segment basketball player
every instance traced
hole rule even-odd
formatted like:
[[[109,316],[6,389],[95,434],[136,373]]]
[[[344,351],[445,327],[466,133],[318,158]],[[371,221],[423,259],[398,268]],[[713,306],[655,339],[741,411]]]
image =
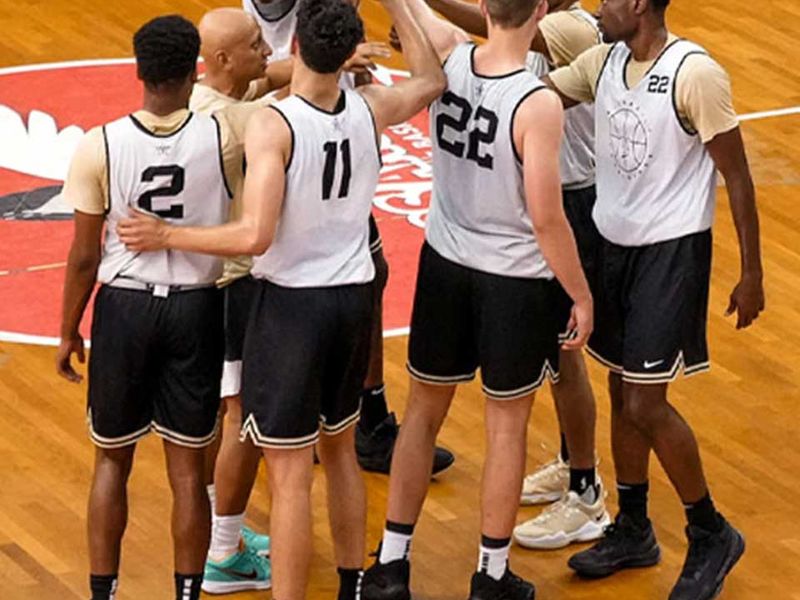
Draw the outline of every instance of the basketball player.
[[[561,449],[558,457],[524,479],[521,501],[525,505],[559,501],[538,516],[515,527],[514,540],[526,547],[540,549],[559,548],[576,541],[590,541],[602,536],[604,527],[610,523],[604,500],[605,493],[596,474],[594,438],[596,415],[595,403],[582,353],[562,350],[560,361],[560,381],[552,389],[561,429]],[[586,103],[565,112],[565,137],[561,153],[561,171],[564,208],[577,241],[581,262],[591,287],[595,285],[598,251],[601,241],[591,216],[595,201],[594,108]],[[569,65],[581,52],[601,42],[596,19],[573,0],[554,0],[549,3],[549,13],[542,21],[528,56],[527,68],[540,77],[546,74],[555,66]],[[460,26],[477,35],[486,36],[486,24],[478,5],[457,0],[427,0],[429,5]]]
[[[564,349],[580,349],[592,329],[592,300],[560,196],[559,154],[563,117],[557,98],[525,66],[528,50],[547,9],[547,2],[524,0],[483,0],[481,6],[487,16],[488,42],[479,48],[470,42],[436,44],[448,78],[448,90],[430,107],[433,148],[433,193],[420,262],[411,327],[408,367],[411,377],[409,400],[392,465],[386,526],[377,561],[365,574],[362,596],[365,600],[409,600],[409,558],[412,534],[426,494],[434,439],[447,413],[457,384],[472,379],[480,366],[486,401],[487,454],[484,465],[481,500],[481,540],[478,567],[471,580],[471,600],[534,599],[535,588],[509,571],[508,557],[524,472],[527,425],[534,393],[548,379],[558,379],[559,339],[567,323],[559,318],[562,289],[554,274],[575,303],[569,325],[576,337],[564,343]],[[427,9],[415,14],[425,28],[442,25]]]
[[[92,600],[109,600],[116,594],[121,541],[127,522],[127,482],[138,440],[153,431],[163,439],[173,499],[172,532],[174,538],[176,599],[199,599],[210,525],[208,498],[203,483],[203,450],[215,437],[222,359],[222,295],[213,284],[223,271],[220,259],[186,252],[137,253],[126,250],[114,227],[132,206],[171,222],[210,226],[224,222],[230,209],[229,174],[241,169],[242,149],[234,143],[229,122],[191,113],[187,110],[194,80],[200,40],[196,28],[179,15],[153,19],[134,34],[134,45],[138,74],[144,85],[143,110],[90,131],[83,139],[72,162],[64,190],[65,198],[75,206],[75,235],[70,252],[65,283],[61,342],[57,355],[58,373],[74,382],[81,379],[69,363],[73,353],[83,362],[83,342],[77,329],[96,280],[102,284],[95,299],[89,374],[88,419],[91,437],[96,446],[96,461],[88,511]],[[101,249],[102,230],[106,228],[105,240]]]
[[[312,448],[317,443],[327,479],[329,512],[340,578],[339,599],[356,599],[364,551],[366,500],[354,449],[354,427],[359,415],[359,394],[367,368],[374,268],[369,252],[367,221],[380,170],[379,136],[382,129],[410,118],[440,94],[446,83],[435,53],[401,0],[384,1],[402,36],[412,77],[393,87],[366,85],[355,91],[338,89],[338,79],[343,65],[363,36],[363,26],[353,6],[343,0],[300,0],[296,36],[299,49],[290,97],[253,117],[246,136],[248,167],[242,220],[215,228],[180,228],[141,214],[120,225],[121,236],[132,249],[182,248],[229,255],[244,253],[260,254],[252,266],[258,289],[245,340],[242,391],[245,435],[265,451],[272,491],[273,597],[284,600],[304,599],[311,551],[311,516]]]
[[[652,448],[687,509],[689,549],[682,573],[670,596],[672,600],[702,600],[717,596],[725,578],[744,551],[744,537],[717,512],[709,494],[694,433],[667,398],[668,384],[679,376],[703,372],[709,368],[706,333],[716,169],[723,173],[729,195],[741,251],[741,279],[731,294],[727,314],[738,313],[737,328],[748,327],[764,308],[758,222],[755,197],[726,72],[700,47],[669,33],[664,20],[669,0],[606,0],[599,11],[604,40],[611,43],[588,50],[568,67],[551,73],[550,82],[567,104],[594,100],[596,113],[598,199],[592,215],[603,238],[597,328],[590,341],[590,352],[610,370],[609,387],[612,400],[612,444],[618,485],[620,512],[605,539],[570,559],[570,566],[584,576],[606,576],[626,567],[657,564],[660,553],[647,513],[648,463]]]
[[[203,590],[209,593],[228,593],[269,588],[270,583],[270,564],[263,556],[269,553],[269,537],[256,533],[244,525],[245,510],[255,481],[261,453],[249,440],[240,441],[241,417],[240,387],[242,348],[252,292],[254,286],[248,276],[252,260],[247,256],[227,258],[218,286],[225,290],[225,356],[221,387],[226,423],[222,429],[221,444],[211,445],[206,460],[206,483],[212,510],[211,540],[203,580]],[[238,8],[218,8],[205,13],[198,26],[205,69],[204,77],[194,86],[189,109],[202,114],[210,114],[232,106],[249,107],[254,111],[272,100],[260,97],[265,93],[288,84],[291,73],[291,61],[281,61],[289,64],[288,77],[280,73],[281,79],[264,74],[275,70],[267,64],[272,50],[263,39],[261,30],[252,16]],[[230,215],[235,219],[241,214],[242,185],[235,187]]]
[[[370,348],[370,363],[361,396],[362,411],[356,431],[356,446],[359,463],[364,470],[388,474],[399,428],[395,414],[388,411],[383,378],[383,339],[382,300],[388,277],[388,264],[383,253],[381,236],[374,218],[370,214],[370,246],[376,271],[374,282],[374,312]],[[273,47],[276,59],[291,54],[291,42],[296,20],[297,0],[243,0],[244,9],[257,17],[265,38]],[[353,89],[359,86],[373,83],[369,70],[374,68],[373,57],[388,57],[388,50],[383,43],[361,42],[354,55],[345,64],[340,83],[341,89]],[[439,474],[451,467],[455,459],[452,453],[443,448],[437,447],[434,456],[433,476]],[[358,9],[361,0],[349,0]]]

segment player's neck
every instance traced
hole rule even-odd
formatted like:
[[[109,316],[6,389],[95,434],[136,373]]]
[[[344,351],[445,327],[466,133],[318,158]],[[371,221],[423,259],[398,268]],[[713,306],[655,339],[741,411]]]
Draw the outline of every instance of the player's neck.
[[[505,30],[491,26],[487,42],[476,49],[474,56],[474,69],[478,74],[487,75],[501,75],[524,67],[527,55],[531,44],[532,36],[522,30]]]
[[[182,95],[170,94],[158,94],[150,92],[146,90],[144,96],[142,108],[143,110],[160,117],[167,116],[181,109],[188,109],[188,98]]]
[[[659,56],[667,42],[669,34],[663,19],[644,19],[642,24],[634,36],[626,42],[632,53],[634,60],[638,62],[644,62],[653,60]]]
[[[210,72],[208,69],[201,83],[222,94],[240,101],[244,96],[249,88],[250,82],[238,82],[233,79],[223,72]]]
[[[300,61],[296,60],[291,85],[290,92],[303,97],[307,101],[318,107],[328,111],[333,111],[338,103],[341,92],[338,83],[339,73],[320,74],[310,70]]]

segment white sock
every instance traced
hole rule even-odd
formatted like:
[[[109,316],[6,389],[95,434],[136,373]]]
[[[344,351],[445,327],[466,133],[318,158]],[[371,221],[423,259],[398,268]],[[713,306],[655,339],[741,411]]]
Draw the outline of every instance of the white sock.
[[[412,534],[404,534],[391,531],[384,529],[379,559],[379,563],[384,564],[402,559],[407,560],[409,556]]]
[[[215,562],[219,562],[238,552],[241,533],[245,515],[243,513],[239,515],[221,516],[217,516],[213,526],[209,554],[210,559]]]
[[[481,544],[480,548],[478,566],[478,571],[485,573],[492,578],[496,580],[500,580],[506,572],[511,543],[510,539],[505,546],[499,548],[487,547]]]

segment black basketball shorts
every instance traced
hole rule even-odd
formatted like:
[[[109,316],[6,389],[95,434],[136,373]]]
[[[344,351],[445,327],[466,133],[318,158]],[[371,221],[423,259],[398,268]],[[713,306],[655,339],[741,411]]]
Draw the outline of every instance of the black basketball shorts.
[[[589,342],[589,353],[614,372],[621,373],[624,381],[641,384],[657,384],[671,382],[682,372],[686,376],[709,370],[706,332],[712,247],[711,231],[707,231],[642,247],[623,247],[604,240],[601,249],[599,287],[595,302],[596,317],[594,331]]]
[[[245,339],[242,376],[243,438],[249,436],[255,445],[274,449],[307,447],[317,442],[320,430],[329,435],[340,433],[356,423],[360,412],[360,395],[368,366],[373,294],[372,283],[320,288],[286,288],[264,280],[256,280],[257,289]]]
[[[564,210],[575,237],[581,263],[590,288],[594,292],[596,285],[598,269],[599,255],[602,244],[602,238],[594,222],[592,215],[596,200],[596,191],[595,186],[573,190],[563,190],[563,200]]]
[[[373,215],[370,213],[369,220],[369,244],[370,252],[374,254],[382,249],[382,239],[376,222]]]
[[[211,443],[215,437],[223,353],[223,299],[221,290],[211,288],[173,293],[164,299],[149,292],[101,286],[95,300],[89,366],[88,416],[91,438],[99,447],[116,448],[133,444],[152,430],[166,440],[186,447],[202,447]]]
[[[245,334],[253,299],[257,286],[252,277],[248,276],[235,280],[224,288],[224,307],[225,352],[221,386],[221,394],[223,398],[239,395],[241,386],[242,359]]]
[[[496,275],[472,269],[445,259],[426,242],[422,247],[412,317],[409,347],[408,369],[412,377],[425,383],[448,385],[472,380],[480,366],[484,393],[490,398],[499,400],[519,398],[535,391],[548,379],[555,382],[558,378],[560,339],[566,327],[560,312],[562,290],[555,280],[518,278]]]

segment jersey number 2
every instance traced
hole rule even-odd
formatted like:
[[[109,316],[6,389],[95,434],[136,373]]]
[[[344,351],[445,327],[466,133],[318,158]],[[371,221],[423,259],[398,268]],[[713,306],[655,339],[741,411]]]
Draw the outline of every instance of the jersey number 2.
[[[342,159],[342,172],[338,194],[338,198],[343,198],[348,195],[351,176],[352,172],[351,161],[350,143],[349,139],[344,139],[339,146],[336,141],[326,142],[323,147],[325,154],[325,161],[322,184],[322,197],[323,201],[330,200],[336,172],[337,158],[338,151],[340,148]]]
[[[171,203],[169,209],[159,210],[153,210],[153,198],[162,197],[175,197],[183,191],[185,183],[185,172],[183,168],[177,165],[163,165],[161,166],[151,166],[144,170],[141,177],[142,183],[151,182],[157,177],[169,178],[169,184],[146,192],[139,196],[137,203],[142,210],[159,216],[163,218],[179,219],[184,217],[183,203]]]

